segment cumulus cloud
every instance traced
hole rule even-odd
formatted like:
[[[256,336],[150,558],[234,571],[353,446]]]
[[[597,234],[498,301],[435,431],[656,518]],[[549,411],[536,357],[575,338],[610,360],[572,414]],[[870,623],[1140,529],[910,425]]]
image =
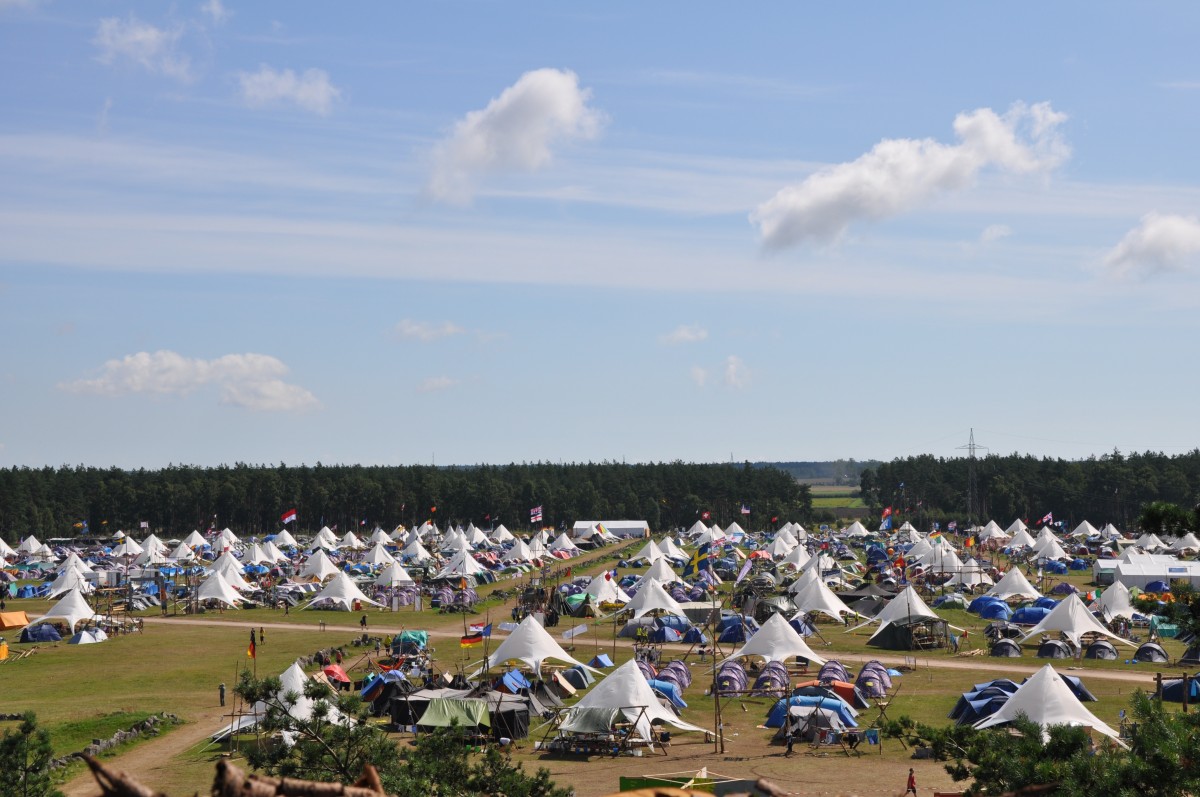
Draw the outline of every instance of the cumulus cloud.
[[[749,384],[750,376],[750,371],[741,359],[735,355],[731,355],[725,359],[723,375],[723,383],[728,387],[735,389],[741,389],[745,387]]]
[[[229,12],[224,6],[221,0],[207,0],[201,6],[201,11],[212,20],[213,23],[219,25],[224,23],[229,17]]]
[[[885,219],[909,211],[935,195],[965,188],[987,167],[1015,175],[1049,171],[1063,162],[1070,153],[1058,130],[1067,117],[1044,102],[1030,106],[1018,102],[1002,115],[986,107],[958,115],[953,124],[958,143],[946,144],[930,139],[885,139],[856,160],[822,169],[800,183],[783,188],[750,215],[751,222],[756,225],[765,248],[778,249],[811,241],[820,243],[836,241],[853,222]]]
[[[1104,264],[1111,274],[1121,277],[1132,276],[1149,277],[1160,273],[1185,270],[1200,252],[1200,218],[1152,212],[1143,217],[1139,226],[1130,231],[1104,259]]]
[[[1012,230],[1009,226],[1002,224],[994,224],[987,227],[983,230],[980,237],[980,241],[985,244],[994,242],[1008,237],[1012,235]]]
[[[189,358],[172,351],[162,350],[153,353],[141,352],[105,362],[97,377],[60,384],[60,388],[69,392],[110,396],[141,394],[185,396],[205,386],[218,386],[222,403],[258,411],[301,411],[319,408],[321,403],[307,389],[282,381],[289,368],[277,358],[254,353],[226,355],[212,360]]]
[[[690,375],[693,381],[697,386],[702,388],[705,387],[708,381],[709,375],[708,369],[700,366],[693,366],[690,370]]]
[[[588,106],[590,91],[579,86],[579,80],[575,72],[545,68],[526,73],[481,110],[472,111],[456,124],[450,136],[435,148],[433,171],[427,186],[428,193],[436,200],[462,203],[470,200],[478,179],[489,173],[530,172],[545,166],[552,158],[554,145],[563,141],[591,138],[599,132],[602,115]]]
[[[671,332],[660,337],[661,342],[668,345],[675,345],[693,343],[704,341],[708,336],[707,330],[697,325],[681,325]]]
[[[99,50],[98,60],[107,65],[123,60],[129,60],[156,74],[160,74],[183,81],[191,80],[191,69],[189,57],[177,51],[183,31],[182,27],[162,29],[131,16],[124,20],[113,17],[101,19],[93,42]]]
[[[444,391],[457,385],[459,381],[446,376],[439,376],[425,378],[416,388],[417,393],[428,393]]]
[[[395,332],[401,339],[427,343],[443,338],[463,334],[466,330],[451,322],[447,321],[440,324],[433,324],[429,322],[404,319],[395,325]]]
[[[242,72],[238,74],[242,100],[250,107],[258,108],[291,103],[304,110],[321,115],[327,115],[331,112],[333,105],[341,96],[341,90],[333,85],[327,73],[321,69],[309,68],[299,75],[291,69],[276,70],[264,64],[254,73]]]

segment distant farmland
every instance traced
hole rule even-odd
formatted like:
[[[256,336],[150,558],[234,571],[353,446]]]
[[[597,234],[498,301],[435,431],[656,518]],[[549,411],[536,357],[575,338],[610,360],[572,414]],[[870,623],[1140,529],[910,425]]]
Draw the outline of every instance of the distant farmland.
[[[810,488],[812,497],[812,505],[814,509],[861,509],[865,507],[859,489],[839,486],[812,484]]]

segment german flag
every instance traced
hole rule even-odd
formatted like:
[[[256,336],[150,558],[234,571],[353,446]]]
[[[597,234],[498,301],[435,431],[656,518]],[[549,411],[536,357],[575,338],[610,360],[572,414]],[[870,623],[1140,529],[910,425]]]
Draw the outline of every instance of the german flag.
[[[247,656],[252,659],[256,659],[256,643],[252,640],[249,645],[247,651]]]
[[[460,637],[460,648],[467,648],[482,644],[484,637],[483,632],[477,632],[469,634]]]

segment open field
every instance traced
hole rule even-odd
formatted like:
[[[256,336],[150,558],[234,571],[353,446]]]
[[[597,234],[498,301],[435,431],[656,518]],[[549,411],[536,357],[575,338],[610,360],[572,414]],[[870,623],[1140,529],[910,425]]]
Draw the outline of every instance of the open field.
[[[161,710],[178,714],[187,724],[121,752],[112,759],[115,766],[137,773],[147,784],[177,796],[207,788],[215,758],[225,751],[206,745],[207,737],[223,724],[216,686],[224,681],[231,692],[239,670],[256,663],[260,674],[278,674],[299,656],[332,646],[344,647],[348,667],[359,661],[353,641],[359,634],[357,613],[256,609],[173,617],[147,612],[144,633],[116,637],[103,644],[86,646],[49,645],[27,659],[0,667],[4,711],[35,710],[52,735],[59,753],[79,748],[95,735],[107,735],[114,716],[136,718]],[[694,734],[676,734],[667,756],[584,759],[545,755],[532,748],[546,730],[535,727],[516,754],[529,767],[544,766],[583,797],[615,791],[618,775],[677,772],[705,767],[728,776],[767,776],[799,794],[898,794],[909,765],[916,767],[922,789],[950,789],[953,785],[939,764],[912,760],[898,742],[885,740],[881,748],[867,748],[847,766],[840,749],[813,754],[806,745],[785,760],[781,748],[768,744],[774,732],[760,727],[773,700],[762,698],[722,700],[726,747],[723,754]],[[894,718],[906,714],[923,723],[942,723],[961,692],[975,683],[1003,676],[1019,680],[1044,665],[1027,645],[1024,659],[1000,659],[933,652],[916,656],[916,670],[896,679],[900,688],[887,713]],[[399,612],[368,611],[371,635],[389,635],[404,629],[428,629],[440,665],[452,671],[480,659],[479,649],[462,651],[457,644],[465,616],[403,609]],[[1088,708],[1114,726],[1133,689],[1152,689],[1155,666],[1084,660],[1079,670],[1059,661],[1059,669],[1081,676],[1099,700]],[[822,623],[810,643],[821,656],[840,659],[850,667],[872,658],[899,665],[905,656],[866,647],[869,629],[847,633],[841,625]],[[700,662],[694,653],[687,659],[697,678],[683,696],[690,704],[683,717],[701,727],[714,727],[714,700],[705,694],[711,664]],[[611,623],[600,623],[575,639],[574,655],[585,661],[597,652],[614,653],[618,664],[633,655],[628,639],[614,642]],[[983,621],[958,609],[940,612],[951,623],[968,629],[971,640],[981,645]],[[575,574],[611,567],[616,556],[611,549],[571,562]],[[483,603],[477,617],[505,620],[511,604],[495,599]],[[266,640],[253,663],[246,656],[248,630],[265,628]],[[89,778],[80,773],[65,788],[68,795],[94,794]],[[8,607],[38,615],[48,607],[48,602],[11,600]],[[485,596],[515,587],[514,580],[481,589]],[[1182,646],[1170,639],[1163,643],[1174,659],[1182,652]],[[685,655],[687,646],[665,646],[666,657]],[[552,632],[557,638],[574,623],[568,617]],[[1085,586],[1089,573],[1067,576],[1072,583]],[[873,708],[860,716],[869,725],[877,713]]]

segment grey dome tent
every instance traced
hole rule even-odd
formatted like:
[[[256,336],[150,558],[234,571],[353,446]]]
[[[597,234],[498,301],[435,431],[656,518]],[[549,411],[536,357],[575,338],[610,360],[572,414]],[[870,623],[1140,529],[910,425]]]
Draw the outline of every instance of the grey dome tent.
[[[1134,660],[1140,663],[1169,663],[1169,658],[1166,652],[1158,643],[1148,642],[1143,644],[1139,647],[1134,655]]]
[[[1118,653],[1114,645],[1107,640],[1101,639],[1093,642],[1088,646],[1084,653],[1084,658],[1109,661],[1118,659]]]
[[[1068,659],[1073,658],[1073,651],[1069,644],[1061,640],[1047,640],[1040,644],[1037,653],[1037,658],[1064,659]]]
[[[1183,655],[1179,660],[1179,664],[1192,665],[1200,665],[1200,644],[1193,643],[1188,647]]]
[[[990,649],[989,655],[993,657],[1010,657],[1014,658],[1022,656],[1022,651],[1020,645],[1012,639],[1000,639],[993,644]]]

